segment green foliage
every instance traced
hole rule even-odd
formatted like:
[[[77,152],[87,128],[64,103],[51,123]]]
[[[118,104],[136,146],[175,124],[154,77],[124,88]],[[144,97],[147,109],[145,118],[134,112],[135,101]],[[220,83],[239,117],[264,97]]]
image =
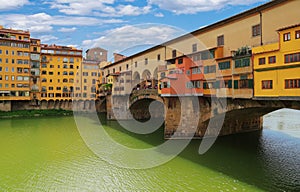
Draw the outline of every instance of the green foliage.
[[[245,46],[240,48],[235,52],[234,57],[249,55],[253,54],[252,53],[251,48],[249,46]]]

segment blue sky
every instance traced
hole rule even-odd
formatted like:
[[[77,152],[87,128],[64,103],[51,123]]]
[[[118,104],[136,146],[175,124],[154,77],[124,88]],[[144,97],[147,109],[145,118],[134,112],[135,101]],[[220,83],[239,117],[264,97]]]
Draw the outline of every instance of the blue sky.
[[[36,0],[0,0],[0,13],[1,17],[0,24],[8,28],[30,30],[32,37],[41,39],[43,43],[63,45],[71,45],[84,50],[97,46],[107,49],[110,53],[115,52],[130,54],[132,50],[142,49],[147,46],[161,43],[185,33],[189,32],[244,11],[269,1],[270,0],[142,0]]]

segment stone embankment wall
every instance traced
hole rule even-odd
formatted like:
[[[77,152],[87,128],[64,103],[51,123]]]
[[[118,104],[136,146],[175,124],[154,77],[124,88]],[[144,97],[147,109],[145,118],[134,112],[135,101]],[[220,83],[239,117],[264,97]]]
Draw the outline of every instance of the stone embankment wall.
[[[71,110],[75,111],[92,112],[106,112],[106,102],[100,101],[99,100],[93,101],[81,101],[83,100],[75,101],[70,100],[60,101],[44,101],[46,100],[38,102],[24,101],[0,101],[0,111],[9,111],[26,110],[55,109]]]

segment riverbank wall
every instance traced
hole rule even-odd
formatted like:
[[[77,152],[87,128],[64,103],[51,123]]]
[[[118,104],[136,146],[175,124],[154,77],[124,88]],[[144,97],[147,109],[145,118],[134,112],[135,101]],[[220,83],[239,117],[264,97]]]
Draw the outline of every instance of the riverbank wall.
[[[97,100],[96,101],[92,100],[85,101],[81,100],[76,101],[68,100],[61,101],[57,100],[58,101],[49,100],[51,101],[47,101],[43,100],[45,101],[33,101],[35,102],[29,101],[0,101],[0,111],[10,112],[10,111],[31,110],[52,110],[50,109],[73,111],[92,112],[96,111],[97,112],[106,112],[106,107],[102,107],[104,103]]]

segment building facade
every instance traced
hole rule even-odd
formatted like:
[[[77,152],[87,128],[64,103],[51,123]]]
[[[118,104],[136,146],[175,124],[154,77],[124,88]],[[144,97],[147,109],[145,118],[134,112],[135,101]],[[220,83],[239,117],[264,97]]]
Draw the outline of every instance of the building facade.
[[[74,90],[79,91],[81,94],[82,90],[81,84],[79,81],[75,81],[76,75],[80,76],[81,74],[79,73],[82,61],[82,51],[74,48],[64,46],[50,45],[43,44],[41,47],[41,73],[40,77],[41,81],[41,96],[40,100],[47,100],[45,101],[54,100],[70,100],[74,95]]]
[[[31,53],[30,46],[30,33],[27,31],[8,29],[4,28],[0,25],[0,100],[30,100],[30,57]]]
[[[133,90],[137,88],[150,87],[159,87],[157,93],[164,97],[176,95],[175,90],[171,86],[177,87],[178,94],[190,95],[189,90],[193,89],[196,90],[196,94],[208,97],[223,97],[249,99],[255,97],[257,82],[254,78],[254,54],[252,51],[261,46],[267,46],[279,42],[278,33],[286,33],[277,30],[285,26],[291,26],[299,23],[300,12],[297,10],[300,5],[300,1],[296,0],[274,0],[239,14],[174,39],[108,65],[104,68],[105,77],[110,77],[110,74],[121,73],[130,70],[132,81],[129,83]],[[296,43],[292,40],[289,42],[285,42],[286,47],[281,48],[292,54],[297,53]],[[126,83],[122,84],[114,84],[119,80],[115,77],[113,90],[119,91],[117,94],[128,94],[119,90],[126,90]],[[298,82],[296,76],[289,80],[284,83]],[[287,95],[296,95],[292,89],[286,91]],[[291,64],[286,65],[293,65],[297,63],[292,60]],[[158,83],[151,81],[154,79],[158,80]],[[289,57],[294,57],[294,55],[290,55]]]
[[[300,96],[300,24],[297,24],[279,29],[278,28],[279,42],[277,43],[257,47],[253,48],[254,75],[255,83],[254,95],[256,99],[289,99],[296,98]]]

